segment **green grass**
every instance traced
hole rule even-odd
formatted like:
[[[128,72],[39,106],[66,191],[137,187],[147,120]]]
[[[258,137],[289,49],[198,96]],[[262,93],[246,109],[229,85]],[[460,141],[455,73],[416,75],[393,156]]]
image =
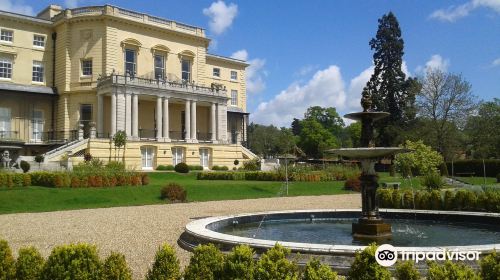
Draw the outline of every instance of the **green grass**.
[[[379,182],[380,184],[384,182],[400,182],[401,184],[400,188],[403,189],[409,189],[413,186],[414,189],[419,189],[423,188],[420,183],[420,178],[418,177],[412,177],[411,180],[407,178],[404,178],[399,175],[394,176],[390,176],[388,172],[380,172],[379,175]]]
[[[456,179],[469,184],[476,185],[484,185],[484,181],[483,177],[453,177],[456,178]],[[498,184],[496,178],[492,177],[486,177],[486,185],[493,185]]]
[[[0,189],[0,214],[24,212],[40,212],[77,209],[141,205],[160,204],[166,203],[159,198],[161,187],[166,185],[170,182],[175,182],[184,187],[187,191],[189,201],[202,201],[225,200],[276,197],[282,188],[283,182],[235,181],[218,181],[196,180],[196,173],[183,174],[155,172],[149,174],[151,183],[147,186],[135,187],[91,188],[79,188],[75,189],[65,188],[58,189],[33,186],[25,188],[5,189]],[[349,193],[343,189],[343,182],[291,182],[289,188],[289,196],[316,195],[327,195]]]

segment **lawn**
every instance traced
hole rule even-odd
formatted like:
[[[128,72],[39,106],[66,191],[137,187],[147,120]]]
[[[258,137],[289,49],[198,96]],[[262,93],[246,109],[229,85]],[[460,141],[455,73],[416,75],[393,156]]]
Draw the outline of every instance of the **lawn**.
[[[186,188],[189,202],[198,201],[227,200],[272,197],[277,197],[282,190],[283,182],[237,181],[218,181],[196,180],[196,173],[185,174],[157,172],[150,174],[150,185],[137,187],[89,188],[81,188],[75,189],[63,188],[59,189],[33,186],[25,188],[5,189],[0,189],[0,214],[24,212],[41,212],[63,210],[140,205],[159,204],[166,203],[159,198],[161,187],[171,182],[175,182]],[[327,195],[349,193],[343,189],[343,182],[291,182],[289,188],[289,196],[316,195]]]
[[[484,179],[483,177],[453,177],[456,179],[463,182],[474,185],[483,185],[485,184]],[[486,185],[491,185],[500,184],[500,183],[497,183],[497,179],[493,177],[486,177]]]

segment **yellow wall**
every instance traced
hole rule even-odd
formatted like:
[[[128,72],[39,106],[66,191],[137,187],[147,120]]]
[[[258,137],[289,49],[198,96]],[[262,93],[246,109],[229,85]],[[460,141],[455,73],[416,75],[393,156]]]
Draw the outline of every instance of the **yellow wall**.
[[[246,113],[246,93],[245,72],[245,68],[242,64],[238,63],[229,62],[228,60],[210,57],[205,61],[207,62],[206,67],[207,71],[208,83],[216,83],[221,84],[226,87],[227,91],[227,96],[231,99],[231,90],[237,90],[238,94],[238,103],[237,107],[241,108]],[[213,77],[213,68],[220,68],[220,77]],[[232,80],[230,74],[231,71],[237,71],[237,80]],[[228,100],[228,106],[231,106],[231,100]]]

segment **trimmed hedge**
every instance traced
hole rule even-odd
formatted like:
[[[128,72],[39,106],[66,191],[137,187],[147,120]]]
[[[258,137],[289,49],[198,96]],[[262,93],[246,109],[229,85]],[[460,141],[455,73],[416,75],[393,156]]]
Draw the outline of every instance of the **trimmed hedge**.
[[[42,274],[42,280],[65,280],[69,279],[76,280],[100,280],[102,265],[99,259],[96,247],[88,244],[70,244],[72,245],[58,246],[53,249],[44,266]]]
[[[377,194],[380,207],[385,208],[413,209],[413,201],[415,201],[415,209],[429,210],[478,211],[496,212],[500,214],[500,190],[488,189],[484,191],[476,192],[465,189],[461,189],[456,191],[447,190],[443,192],[436,190],[429,191],[425,190],[416,191],[414,195],[409,191],[401,192],[397,190],[387,189],[378,189]]]
[[[22,187],[26,187],[31,185],[32,183],[31,175],[29,174],[12,173],[8,172],[0,172],[0,188],[7,188]]]
[[[203,170],[203,166],[199,165],[188,165],[188,169],[191,171],[199,171]]]
[[[150,182],[146,173],[121,172],[99,173],[95,175],[91,175],[86,173],[64,172],[35,172],[31,173],[31,184],[38,186],[61,188],[68,187],[74,188],[89,187],[104,187],[127,186],[133,186],[146,185]]]
[[[230,169],[226,166],[222,166],[214,165],[213,167],[212,165],[212,170],[217,171],[227,171]]]
[[[156,170],[161,171],[174,171],[174,166],[172,165],[158,165],[156,169]]]
[[[451,175],[452,169],[453,171],[453,175],[457,177],[457,173],[471,173],[473,172],[475,176],[483,176],[483,160],[459,160],[453,162],[453,169],[452,168],[452,162],[448,162],[446,163],[448,171]],[[486,177],[496,177],[500,172],[500,159],[489,159],[484,161],[484,165],[486,170]]]
[[[197,180],[236,180],[259,181],[285,181],[285,173],[280,172],[256,171],[244,171],[240,172],[201,172],[197,174]],[[289,181],[317,182],[324,181],[340,181],[345,180],[345,177],[323,171],[311,171],[307,173],[290,173],[288,177]]]
[[[16,263],[16,279],[31,280],[36,280],[40,279],[42,271],[44,264],[44,259],[39,252],[35,247],[29,247],[25,248],[20,248],[18,256]]]

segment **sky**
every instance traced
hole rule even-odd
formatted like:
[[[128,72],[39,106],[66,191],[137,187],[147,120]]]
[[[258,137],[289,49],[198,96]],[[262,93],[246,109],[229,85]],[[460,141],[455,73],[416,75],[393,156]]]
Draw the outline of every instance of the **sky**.
[[[399,21],[405,45],[403,72],[411,76],[423,76],[428,68],[436,68],[455,74],[461,74],[472,86],[472,90],[478,101],[500,98],[500,0],[412,1],[381,0],[375,1],[340,0],[336,1],[302,0],[287,1],[281,0],[224,1],[202,0],[157,1],[149,0],[136,1],[114,0],[101,1],[97,0],[0,0],[0,9],[33,15],[50,4],[58,4],[64,7],[71,7],[109,4],[205,28],[208,37],[212,39],[208,52],[246,60],[251,64],[247,69],[247,108],[252,122],[289,127],[293,118],[301,118],[309,106],[335,107],[341,115],[359,110],[360,92],[373,72],[372,53],[368,43],[376,34],[379,18],[391,10]]]

